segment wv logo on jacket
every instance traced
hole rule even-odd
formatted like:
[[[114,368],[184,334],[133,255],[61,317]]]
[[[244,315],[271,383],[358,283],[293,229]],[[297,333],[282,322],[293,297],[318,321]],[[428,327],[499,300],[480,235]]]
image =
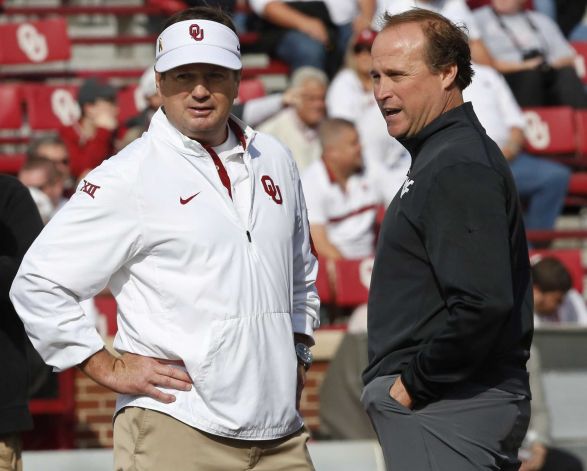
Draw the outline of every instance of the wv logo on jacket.
[[[414,181],[407,178],[404,183],[401,190],[400,199],[409,191],[410,187],[410,186],[414,184]]]

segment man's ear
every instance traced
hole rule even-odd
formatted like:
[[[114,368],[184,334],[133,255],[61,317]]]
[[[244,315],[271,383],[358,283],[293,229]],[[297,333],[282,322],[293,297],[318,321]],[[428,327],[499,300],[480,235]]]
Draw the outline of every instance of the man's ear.
[[[455,63],[446,67],[441,73],[441,78],[444,90],[447,90],[456,84],[456,79],[458,72],[458,67]]]
[[[164,73],[155,72],[156,88],[159,96],[162,96],[160,87],[160,83],[161,81],[164,77]]]

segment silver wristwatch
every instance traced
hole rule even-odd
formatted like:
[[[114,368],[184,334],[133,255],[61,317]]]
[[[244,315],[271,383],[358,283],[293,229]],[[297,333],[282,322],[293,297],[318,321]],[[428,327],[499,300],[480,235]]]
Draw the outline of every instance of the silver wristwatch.
[[[307,371],[312,364],[313,360],[313,356],[311,350],[306,344],[302,343],[297,343],[295,346],[296,356],[297,354],[298,363],[304,366]]]

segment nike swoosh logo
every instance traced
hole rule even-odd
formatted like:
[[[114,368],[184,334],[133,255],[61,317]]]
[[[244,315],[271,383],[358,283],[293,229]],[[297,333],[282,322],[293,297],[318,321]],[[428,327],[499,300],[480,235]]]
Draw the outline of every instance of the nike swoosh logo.
[[[197,193],[185,199],[181,197],[180,198],[180,202],[183,206],[184,205],[188,203],[200,193],[200,192]]]

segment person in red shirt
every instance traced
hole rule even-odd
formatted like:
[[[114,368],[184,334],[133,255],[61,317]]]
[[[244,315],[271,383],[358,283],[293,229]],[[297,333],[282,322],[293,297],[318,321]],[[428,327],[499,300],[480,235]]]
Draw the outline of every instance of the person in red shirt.
[[[110,85],[103,83],[94,78],[85,81],[80,88],[77,99],[81,109],[81,117],[79,121],[67,126],[62,127],[59,131],[60,136],[66,145],[70,158],[70,169],[73,176],[78,178],[88,171],[96,167],[113,153],[118,124],[117,118],[119,110],[116,100],[116,90]]]

